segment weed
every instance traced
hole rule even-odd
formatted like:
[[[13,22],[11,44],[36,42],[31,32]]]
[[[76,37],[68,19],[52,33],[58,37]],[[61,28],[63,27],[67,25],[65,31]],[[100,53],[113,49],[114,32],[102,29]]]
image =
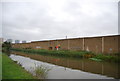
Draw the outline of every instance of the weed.
[[[35,76],[39,79],[45,79],[47,76],[48,71],[52,70],[47,67],[42,65],[38,66],[35,65],[35,69],[34,70]]]

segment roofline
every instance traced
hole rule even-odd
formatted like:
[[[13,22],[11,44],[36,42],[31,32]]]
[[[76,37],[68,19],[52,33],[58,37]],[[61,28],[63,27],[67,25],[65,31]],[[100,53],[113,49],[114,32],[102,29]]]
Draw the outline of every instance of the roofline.
[[[64,40],[68,40],[77,39],[90,38],[95,38],[106,37],[119,36],[120,36],[120,35],[108,35],[106,36],[99,36],[87,37],[82,37],[74,38],[62,39],[58,39],[54,40],[56,39],[52,40],[47,40],[35,41],[31,41],[31,43],[42,42],[47,42],[51,41],[55,41],[59,40],[57,41]]]

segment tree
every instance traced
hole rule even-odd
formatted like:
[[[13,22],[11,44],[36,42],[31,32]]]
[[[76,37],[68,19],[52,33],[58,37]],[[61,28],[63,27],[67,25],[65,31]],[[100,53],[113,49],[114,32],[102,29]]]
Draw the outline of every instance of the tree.
[[[2,45],[2,52],[4,52],[8,54],[9,55],[10,54],[11,44],[10,42],[5,41]]]

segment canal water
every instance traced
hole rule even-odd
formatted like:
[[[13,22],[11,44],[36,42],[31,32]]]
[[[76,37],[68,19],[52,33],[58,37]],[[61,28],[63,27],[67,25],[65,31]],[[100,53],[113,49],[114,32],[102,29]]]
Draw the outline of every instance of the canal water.
[[[35,68],[37,66],[41,66],[41,65],[46,67],[50,69],[50,72],[49,70],[46,78],[47,79],[109,79],[120,78],[118,75],[118,70],[119,64],[115,63],[105,62],[98,62],[87,59],[83,59],[79,58],[80,59],[72,58],[67,58],[51,56],[46,56],[34,54],[28,54],[21,52],[12,52],[12,54],[10,56],[11,59],[18,62],[20,64],[28,71],[32,73],[33,71],[32,67],[33,68]]]

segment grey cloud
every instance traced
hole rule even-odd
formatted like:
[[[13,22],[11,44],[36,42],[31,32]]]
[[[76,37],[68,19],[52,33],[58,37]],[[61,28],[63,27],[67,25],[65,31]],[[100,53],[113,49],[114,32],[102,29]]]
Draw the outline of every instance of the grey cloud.
[[[65,38],[66,34],[69,37],[74,37],[93,36],[100,35],[117,34],[118,27],[117,26],[117,19],[118,15],[117,10],[117,2],[113,2],[111,1],[105,0],[106,2],[99,0],[99,2],[94,2],[94,0],[91,0],[91,2],[90,3],[86,3],[86,1],[90,1],[89,0],[85,0],[85,2],[80,1],[81,0],[64,0],[66,1],[60,0],[63,2],[59,3],[53,3],[48,0],[42,1],[44,0],[40,0],[36,3],[37,2],[31,2],[25,3],[27,2],[19,3],[12,2],[10,3],[6,3],[8,2],[3,3],[3,13],[3,37],[5,38],[9,38],[23,40],[37,40],[50,39]],[[64,5],[63,3],[64,1]]]

